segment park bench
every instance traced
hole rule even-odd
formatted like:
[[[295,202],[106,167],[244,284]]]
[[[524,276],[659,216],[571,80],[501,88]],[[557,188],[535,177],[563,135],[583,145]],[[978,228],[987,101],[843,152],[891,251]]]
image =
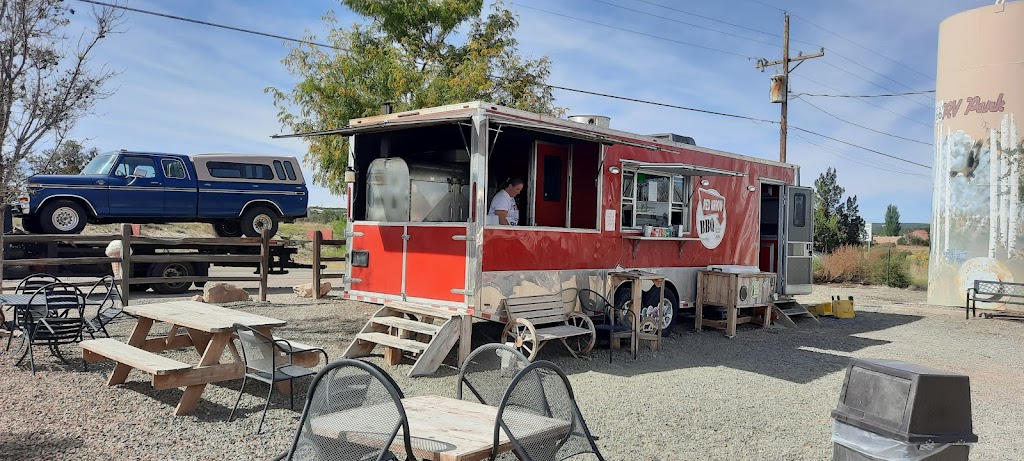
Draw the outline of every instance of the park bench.
[[[972,316],[977,317],[977,302],[990,303],[997,303],[1024,306],[1024,283],[1017,283],[983,280],[975,280],[973,287],[967,289],[967,297],[965,307],[965,318],[969,319]],[[983,317],[991,318],[1002,313],[987,313],[983,312]]]
[[[589,352],[593,347],[596,340],[595,326],[589,317],[579,312],[568,311],[560,294],[505,298],[501,303],[508,320],[502,335],[502,342],[510,343],[532,361],[546,342],[553,339],[559,339],[574,357],[578,358],[578,354]]]
[[[87,362],[95,362],[108,359],[145,372],[153,376],[153,388],[158,389],[165,389],[175,387],[172,377],[187,370],[191,370],[194,366],[141,349],[111,338],[101,338],[83,341],[79,344],[83,351],[83,359]]]

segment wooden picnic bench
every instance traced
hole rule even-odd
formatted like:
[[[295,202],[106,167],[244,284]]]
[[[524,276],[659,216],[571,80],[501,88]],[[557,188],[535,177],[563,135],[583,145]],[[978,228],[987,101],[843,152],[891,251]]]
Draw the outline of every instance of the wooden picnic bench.
[[[967,297],[965,307],[965,318],[968,319],[972,316],[977,317],[977,302],[990,303],[997,303],[1005,305],[1024,305],[1024,283],[1017,283],[986,280],[975,280],[973,287],[967,289]],[[1022,316],[1024,312],[1003,312],[983,312],[982,316],[990,318],[999,315],[1005,315]]]
[[[95,362],[108,359],[121,363],[153,375],[153,388],[159,390],[177,387],[176,378],[180,376],[182,371],[191,370],[194,366],[135,347],[112,338],[102,338],[82,341],[80,345],[83,350],[83,357],[86,362]]]
[[[548,340],[559,339],[574,357],[590,351],[596,342],[596,331],[592,320],[581,312],[567,311],[565,303],[559,294],[505,298],[501,303],[508,319],[502,335],[502,342],[511,343],[531,361],[535,359],[539,351]]]
[[[139,317],[127,344],[108,338],[84,341],[80,343],[85,361],[92,362],[109,359],[117,362],[106,384],[111,386],[124,383],[133,368],[151,374],[154,389],[186,388],[175,411],[176,415],[188,414],[195,409],[201,395],[209,383],[243,378],[245,368],[233,341],[235,334],[234,323],[251,326],[267,336],[272,336],[272,328],[286,325],[285,321],[195,301],[173,301],[160,303],[125,306],[124,311]],[[159,352],[193,347],[199,356],[198,363],[188,364],[159,355]],[[313,351],[292,356],[296,365],[310,367],[319,362],[320,354]],[[153,327],[158,321],[171,325],[166,334],[149,337]],[[287,381],[276,383],[280,393],[288,394],[290,387]],[[229,352],[232,360],[221,362],[224,352]],[[294,349],[308,347],[297,343],[291,343]]]

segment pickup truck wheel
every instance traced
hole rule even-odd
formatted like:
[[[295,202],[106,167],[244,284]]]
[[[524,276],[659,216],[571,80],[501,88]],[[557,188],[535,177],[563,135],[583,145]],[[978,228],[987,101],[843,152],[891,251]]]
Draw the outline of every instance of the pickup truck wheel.
[[[239,221],[223,221],[212,224],[214,234],[220,237],[239,237],[243,236],[241,227]]]
[[[73,201],[63,200],[58,200],[49,203],[44,207],[40,215],[40,224],[43,231],[49,234],[78,234],[83,230],[87,222],[87,217],[82,207]]]
[[[253,207],[245,211],[242,216],[241,221],[242,232],[249,237],[260,237],[262,229],[268,229],[271,238],[275,235],[278,229],[279,218],[275,212],[268,208],[264,207]]]
[[[195,272],[191,263],[179,262],[164,263],[156,264],[151,267],[149,273],[149,277],[188,277],[194,275]],[[187,292],[191,286],[192,282],[162,282],[150,284],[155,292],[163,294],[181,294]]]

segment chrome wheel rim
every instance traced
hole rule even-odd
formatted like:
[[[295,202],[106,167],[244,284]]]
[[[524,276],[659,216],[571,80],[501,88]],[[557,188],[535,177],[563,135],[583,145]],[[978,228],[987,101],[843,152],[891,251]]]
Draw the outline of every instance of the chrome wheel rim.
[[[162,272],[161,277],[183,277],[188,276],[188,272],[183,265],[175,263],[166,265]],[[182,286],[187,282],[163,282],[167,287],[177,288]]]
[[[264,230],[268,230],[272,227],[273,223],[273,219],[269,216],[265,214],[257,214],[253,219],[253,227],[256,231],[261,232]]]
[[[66,232],[74,230],[79,224],[81,219],[78,213],[73,207],[64,206],[56,209],[53,214],[51,220],[53,226],[58,230]]]

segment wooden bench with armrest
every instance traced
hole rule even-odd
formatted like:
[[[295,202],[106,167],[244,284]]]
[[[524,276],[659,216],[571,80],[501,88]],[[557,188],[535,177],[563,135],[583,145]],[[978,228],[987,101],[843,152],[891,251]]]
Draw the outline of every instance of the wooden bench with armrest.
[[[546,342],[553,339],[559,339],[574,357],[590,351],[596,342],[596,332],[594,324],[588,316],[576,311],[567,311],[565,302],[559,294],[506,298],[500,303],[508,319],[502,335],[502,342],[510,343],[532,361]]]

